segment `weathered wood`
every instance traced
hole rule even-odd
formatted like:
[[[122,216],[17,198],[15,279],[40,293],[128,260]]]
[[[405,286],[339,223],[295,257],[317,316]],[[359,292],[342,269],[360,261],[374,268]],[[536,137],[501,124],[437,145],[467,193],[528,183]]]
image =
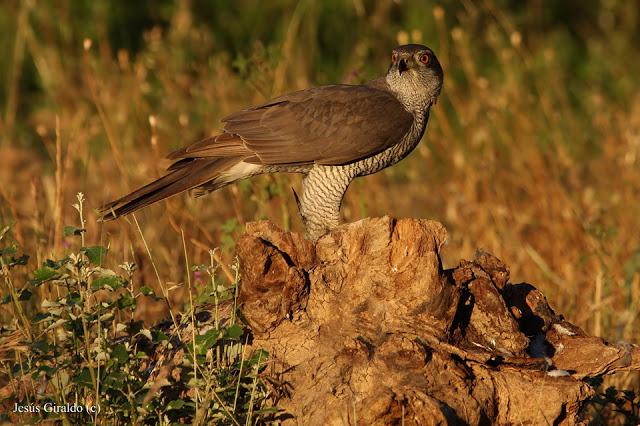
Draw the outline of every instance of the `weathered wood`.
[[[532,284],[510,284],[508,267],[490,254],[479,252],[473,261],[462,261],[458,267],[447,271],[442,268],[439,252],[447,237],[444,227],[435,221],[383,217],[365,220],[342,226],[313,244],[296,234],[281,231],[266,221],[249,224],[237,247],[241,266],[240,307],[253,329],[253,347],[266,349],[272,358],[271,374],[278,376],[289,392],[276,403],[293,415],[290,423],[307,425],[438,424],[577,424],[579,408],[594,390],[582,379],[621,370],[640,368],[640,350],[634,345],[612,345],[588,335],[553,312],[543,295]]]

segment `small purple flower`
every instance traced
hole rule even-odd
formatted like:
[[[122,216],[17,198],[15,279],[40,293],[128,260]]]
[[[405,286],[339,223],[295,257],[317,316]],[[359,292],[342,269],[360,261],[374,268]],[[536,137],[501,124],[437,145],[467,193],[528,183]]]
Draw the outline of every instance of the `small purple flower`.
[[[197,279],[202,277],[202,272],[198,270],[197,270],[195,271],[194,272],[194,277]]]

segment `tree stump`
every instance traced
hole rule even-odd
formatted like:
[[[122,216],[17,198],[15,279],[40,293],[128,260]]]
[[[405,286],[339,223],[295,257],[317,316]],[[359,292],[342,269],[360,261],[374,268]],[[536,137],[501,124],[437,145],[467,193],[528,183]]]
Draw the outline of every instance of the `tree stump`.
[[[454,269],[443,270],[439,252],[447,237],[442,224],[430,220],[382,218],[367,219],[340,227],[313,244],[297,234],[281,231],[267,221],[247,224],[247,232],[238,242],[241,276],[239,295],[240,309],[253,331],[252,347],[267,349],[272,363],[270,371],[288,391],[277,405],[291,414],[291,424],[317,425],[540,424],[576,425],[580,406],[594,393],[584,378],[640,367],[640,350],[634,345],[611,345],[567,322],[550,308],[543,294],[530,284],[509,283],[509,268],[494,256],[480,251],[472,261],[463,261]]]

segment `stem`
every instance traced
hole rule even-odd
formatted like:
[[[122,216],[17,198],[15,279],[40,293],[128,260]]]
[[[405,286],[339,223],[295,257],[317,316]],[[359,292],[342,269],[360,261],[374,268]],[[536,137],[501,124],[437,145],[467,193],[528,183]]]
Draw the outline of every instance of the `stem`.
[[[195,330],[196,326],[192,292],[191,277],[184,233],[182,227],[180,230],[182,239],[185,262],[187,277],[189,299],[191,316],[192,339],[193,353],[193,367],[194,383],[197,383],[197,364],[196,341]],[[197,394],[194,399],[195,403],[196,418],[198,418],[199,408],[198,402],[199,398],[198,386],[196,384],[193,388]]]
[[[163,295],[164,300],[168,308],[174,326],[177,331],[179,329],[178,324],[174,314],[171,307],[168,291],[163,284],[158,271],[157,267],[153,258],[151,254],[150,250],[135,214],[132,214],[135,223],[139,233],[141,237],[145,248],[149,257],[157,279]]]
[[[19,318],[23,325],[24,330],[29,341],[33,341],[33,337],[29,321],[28,321],[20,303],[18,295],[11,279],[9,267],[5,264],[2,258],[0,256],[0,269],[4,278],[4,280],[9,292],[11,295],[12,305],[14,309],[14,314]]]

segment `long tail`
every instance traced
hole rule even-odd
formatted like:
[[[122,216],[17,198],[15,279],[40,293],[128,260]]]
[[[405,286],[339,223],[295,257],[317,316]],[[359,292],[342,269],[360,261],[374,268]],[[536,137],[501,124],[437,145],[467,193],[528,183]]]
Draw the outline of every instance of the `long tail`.
[[[154,203],[185,191],[205,185],[207,191],[216,190],[236,180],[223,174],[237,164],[241,162],[243,158],[233,157],[224,157],[222,158],[200,158],[186,159],[176,162],[168,169],[170,173],[138,189],[127,195],[105,205],[100,209],[101,221],[108,221],[133,212]]]

